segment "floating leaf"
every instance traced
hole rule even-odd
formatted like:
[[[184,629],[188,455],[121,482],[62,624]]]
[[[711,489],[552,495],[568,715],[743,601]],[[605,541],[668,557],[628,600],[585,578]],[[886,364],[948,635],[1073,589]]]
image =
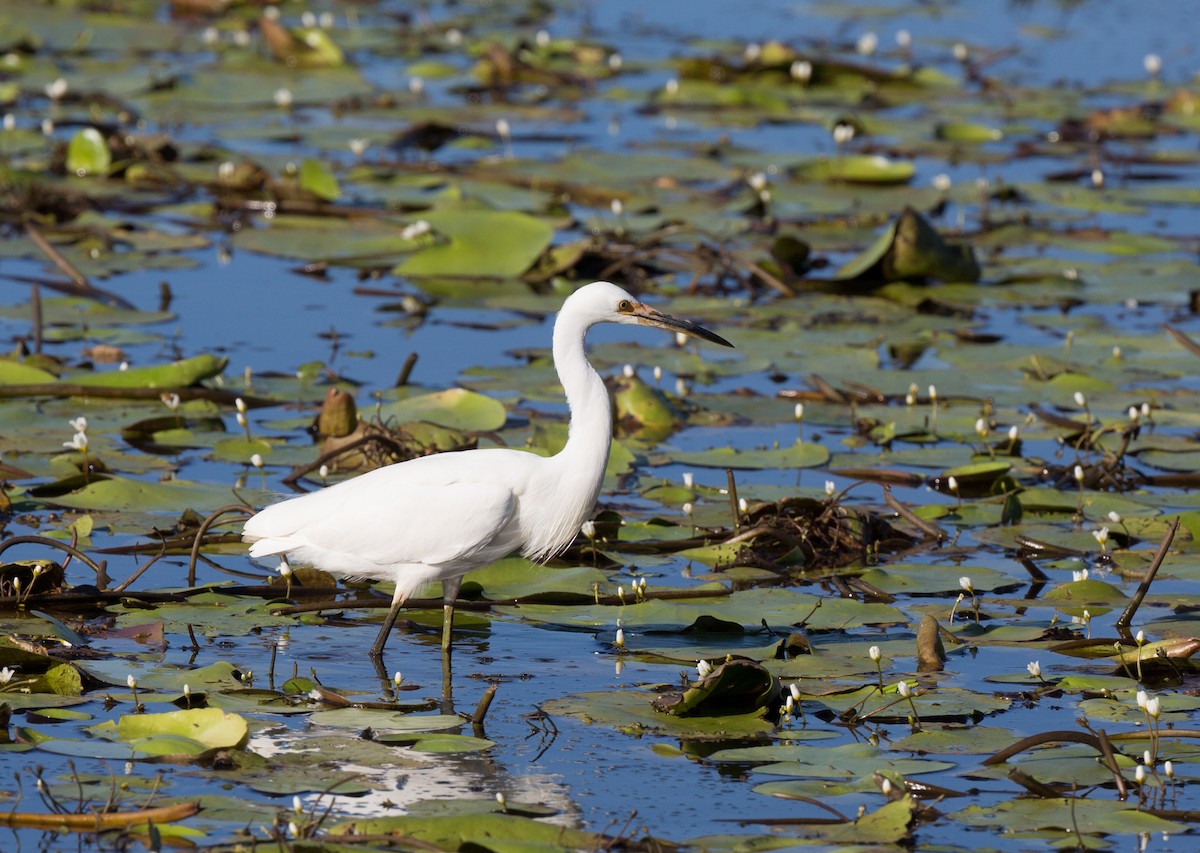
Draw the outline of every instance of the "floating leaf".
[[[394,270],[396,274],[411,277],[483,278],[512,278],[524,274],[549,246],[555,230],[544,221],[520,212],[463,209],[431,211],[421,216],[444,241],[422,248],[399,263]]]
[[[102,134],[95,127],[87,127],[78,131],[72,136],[67,149],[66,167],[72,173],[81,177],[95,174],[106,176],[112,164],[112,156],[107,143]]]

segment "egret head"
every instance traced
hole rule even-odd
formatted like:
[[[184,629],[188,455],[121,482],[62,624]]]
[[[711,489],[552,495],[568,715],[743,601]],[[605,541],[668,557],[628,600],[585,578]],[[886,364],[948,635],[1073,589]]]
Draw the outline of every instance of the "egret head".
[[[578,290],[568,300],[564,308],[578,308],[594,316],[594,322],[610,322],[649,326],[682,333],[728,347],[734,346],[722,337],[690,321],[671,316],[639,301],[623,289],[609,282],[594,282]]]

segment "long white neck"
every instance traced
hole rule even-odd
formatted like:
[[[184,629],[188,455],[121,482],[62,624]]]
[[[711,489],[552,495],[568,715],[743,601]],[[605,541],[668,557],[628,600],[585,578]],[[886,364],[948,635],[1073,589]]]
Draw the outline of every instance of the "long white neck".
[[[571,415],[568,442],[555,459],[562,467],[562,474],[573,478],[588,477],[592,503],[599,490],[609,455],[612,433],[612,417],[608,393],[600,376],[585,358],[584,337],[590,324],[578,316],[569,313],[558,317],[553,334],[553,356],[558,375],[566,396]]]
[[[565,310],[558,315],[553,332],[553,356],[560,381],[565,391],[571,414],[568,439],[563,449],[541,466],[536,485],[524,498],[523,506],[529,511],[529,527],[522,527],[525,538],[524,555],[533,559],[544,560],[566,548],[579,532],[581,523],[591,516],[602,482],[611,444],[611,410],[607,391],[601,378],[586,360],[583,339],[592,322],[573,311]]]

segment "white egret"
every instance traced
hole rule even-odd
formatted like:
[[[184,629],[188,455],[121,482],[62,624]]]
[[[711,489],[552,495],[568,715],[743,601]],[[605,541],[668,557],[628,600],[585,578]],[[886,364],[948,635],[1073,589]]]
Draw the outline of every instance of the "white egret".
[[[553,359],[571,411],[568,441],[557,455],[546,457],[515,449],[489,448],[437,454],[390,465],[317,491],[268,506],[245,523],[244,534],[254,558],[277,554],[340,575],[391,581],[396,585],[390,611],[369,653],[378,660],[404,601],[420,586],[441,580],[444,598],[443,649],[449,649],[454,605],[464,574],[513,553],[542,561],[566,549],[592,511],[599,492],[611,445],[612,417],[607,388],[585,356],[584,337],[593,325],[606,322],[651,326],[684,333],[725,346],[733,344],[692,322],[671,317],[641,302],[613,283],[595,282],[580,288],[565,301],[553,328]]]

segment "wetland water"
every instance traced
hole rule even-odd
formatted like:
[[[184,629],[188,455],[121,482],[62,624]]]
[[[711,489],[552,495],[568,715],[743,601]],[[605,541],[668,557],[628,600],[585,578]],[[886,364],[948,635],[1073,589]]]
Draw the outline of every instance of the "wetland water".
[[[257,398],[243,433],[232,400],[205,393],[172,411],[150,398],[18,396],[0,404],[11,535],[75,536],[119,584],[154,554],[103,553],[153,541],[240,497],[258,505],[288,491],[282,477],[319,453],[305,430],[329,386],[352,392],[363,415],[407,426],[433,447],[474,439],[550,451],[561,438],[564,409],[548,360],[550,321],[565,292],[603,272],[737,343],[731,354],[643,330],[597,328],[590,337],[595,365],[614,379],[628,366],[671,397],[672,424],[623,424],[599,505],[623,523],[546,571],[512,560],[468,577],[467,596],[522,604],[460,612],[453,664],[455,710],[470,712],[489,683],[500,687],[481,729],[443,718],[437,610],[417,611],[389,643],[384,674],[404,673],[399,694],[365,656],[383,611],[332,607],[322,614],[274,615],[289,592],[172,596],[187,586],[187,550],[176,548],[104,605],[63,606],[11,564],[0,570],[3,634],[38,643],[54,635],[44,611],[90,641],[55,670],[16,642],[0,642],[11,719],[1,767],[21,780],[0,811],[41,812],[34,767],[66,810],[108,799],[113,776],[122,808],[200,800],[199,814],[158,827],[179,844],[397,831],[449,849],[473,824],[501,841],[595,848],[610,840],[541,833],[540,823],[631,839],[654,837],[706,849],[860,845],[1029,850],[1067,844],[1189,850],[1197,805],[1194,742],[1167,729],[1195,729],[1196,548],[1196,354],[1162,325],[1200,339],[1190,304],[1198,239],[1196,59],[1187,4],[1056,3],[704,4],[328,4],[332,26],[309,28],[302,5],[282,5],[279,24],[300,41],[269,44],[255,7],[195,18],[164,3],[136,2],[114,10],[3,3],[5,113],[5,335],[33,349],[28,278],[64,279],[19,224],[32,210],[69,264],[136,310],[41,291],[45,355],[3,375],[6,386],[118,373],[93,347],[114,347],[131,370],[209,354],[228,363],[178,382]],[[760,543],[753,553],[718,545],[731,535],[726,466],[757,523],[775,519],[785,498],[882,516],[903,534],[862,555]],[[763,713],[672,717],[649,707],[659,689],[731,655],[758,661],[800,697],[790,720],[774,695]],[[975,255],[979,280],[888,281],[871,247],[908,206]],[[210,541],[197,571],[200,584],[259,586],[274,576],[235,543]],[[1090,745],[1057,742],[994,767],[983,760],[1029,735],[1104,729],[1120,752],[1115,773]],[[135,726],[179,707],[185,686],[226,715],[202,735]],[[1183,519],[1165,564],[1123,639],[1115,624],[1174,517]],[[928,614],[947,630],[944,670],[918,673],[917,624]],[[10,830],[11,849],[75,849],[91,840],[32,828]],[[83,415],[98,482],[81,482],[69,421]],[[947,534],[939,545],[885,505],[882,483],[907,510]],[[467,398],[426,397],[455,386],[491,396],[504,410]],[[67,587],[97,583],[78,559],[65,567]],[[44,545],[22,545],[8,559],[60,559]],[[806,258],[779,261],[782,235],[806,244]],[[419,355],[407,389],[390,388],[410,352]],[[804,633],[813,655],[780,651],[790,633]],[[1157,719],[1137,705],[1139,688],[1160,698]],[[946,789],[933,813],[922,798],[921,784]],[[702,616],[723,619],[725,630],[688,631]],[[424,219],[434,236],[409,240],[402,230]],[[712,540],[677,552],[695,526]],[[1124,446],[1131,406],[1145,421]],[[856,132],[839,146],[830,130],[841,122]],[[796,292],[784,298],[752,264]],[[1139,668],[1137,630],[1153,652]]]

